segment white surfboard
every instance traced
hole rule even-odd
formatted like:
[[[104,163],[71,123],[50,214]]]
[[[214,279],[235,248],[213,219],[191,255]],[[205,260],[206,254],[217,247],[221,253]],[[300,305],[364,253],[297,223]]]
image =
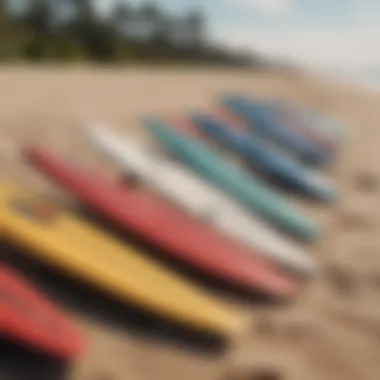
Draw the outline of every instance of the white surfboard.
[[[100,149],[127,173],[133,174],[140,181],[174,203],[188,213],[211,224],[221,232],[238,241],[247,245],[260,254],[299,275],[312,275],[316,270],[316,265],[313,259],[304,251],[250,213],[246,212],[242,207],[217,188],[213,187],[160,152],[137,140],[124,138],[98,123],[89,123],[84,126],[83,131],[86,138],[91,144]]]

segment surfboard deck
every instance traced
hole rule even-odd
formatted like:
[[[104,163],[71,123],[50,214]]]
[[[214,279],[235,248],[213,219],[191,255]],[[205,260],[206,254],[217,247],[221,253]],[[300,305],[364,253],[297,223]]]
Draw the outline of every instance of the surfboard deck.
[[[253,215],[248,213],[229,197],[221,191],[169,158],[164,156],[162,152],[156,152],[147,144],[121,135],[108,129],[104,125],[92,122],[83,125],[83,134],[89,143],[109,157],[125,172],[136,178],[139,183],[157,191],[164,198],[169,200],[186,212],[200,220],[211,225],[221,232],[246,245],[253,250],[253,254],[260,254],[277,263],[294,274],[308,277],[316,271],[316,265],[308,253],[302,250],[279,233]]]
[[[288,129],[279,121],[274,113],[267,109],[263,103],[258,101],[253,101],[247,98],[238,96],[223,96],[221,99],[221,104],[235,114],[244,119],[248,126],[249,130],[277,144],[284,149],[290,152],[296,157],[306,164],[317,166],[327,165],[330,161],[330,155],[314,144],[308,141],[307,139],[291,130]]]
[[[83,352],[84,346],[84,339],[77,329],[64,315],[62,311],[44,296],[38,290],[10,268],[4,265],[0,265],[0,330],[7,338],[31,349],[62,360],[69,360],[74,358]]]
[[[281,122],[288,128],[294,132],[304,137],[324,150],[329,154],[333,154],[337,149],[338,144],[320,133],[311,126],[312,120],[307,121],[304,117],[303,119],[299,113],[298,116],[296,110],[291,108],[291,106],[287,104],[280,104],[273,102],[268,102],[268,107],[270,107],[275,113],[279,120]]]
[[[203,331],[230,337],[244,329],[246,321],[240,314],[236,313],[198,287],[184,280],[162,265],[141,255],[137,250],[118,241],[100,229],[86,222],[76,215],[53,204],[47,204],[45,200],[39,196],[30,195],[9,184],[3,184],[0,188],[0,218],[5,238],[21,248],[26,248],[28,254],[47,265],[59,270],[86,283],[99,290],[127,303],[164,318]]]
[[[343,134],[344,127],[340,126],[330,118],[310,109],[292,103],[281,101],[279,102],[273,101],[268,102],[270,106],[275,108],[281,115],[288,128],[296,128],[295,132],[304,134],[305,137],[316,143],[329,152],[334,152],[338,149],[344,139]],[[210,112],[216,117],[220,118],[235,128],[245,132],[248,128],[247,122],[238,115],[233,113],[223,106],[217,105]]]
[[[342,143],[346,140],[347,136],[346,137],[347,129],[339,121],[330,116],[324,114],[319,111],[303,106],[297,105],[294,103],[286,103],[285,107],[287,107],[304,125],[310,129],[319,136],[326,140],[336,148],[339,148]]]
[[[247,133],[234,130],[226,123],[214,118],[210,115],[205,113],[193,113],[189,115],[193,128],[197,128],[203,134],[214,139],[220,144],[228,148],[249,164],[254,166],[274,179],[294,190],[319,201],[328,202],[334,202],[337,198],[337,193],[335,188],[325,178],[303,165],[284,153],[266,144],[266,142],[256,138]]]
[[[320,228],[316,222],[312,220],[291,204],[280,194],[258,179],[251,177],[237,166],[228,162],[221,156],[194,138],[190,139],[167,123],[155,118],[143,118],[144,128],[155,137],[158,143],[162,146],[174,157],[186,165],[203,178],[218,187],[255,215],[259,215],[270,223],[299,238],[310,241],[316,238],[320,232]]]
[[[203,225],[171,205],[163,201],[152,192],[133,187],[121,186],[86,170],[82,170],[57,155],[45,149],[31,147],[24,150],[26,158],[39,170],[56,183],[72,193],[81,202],[99,212],[122,228],[139,236],[165,252],[169,257],[194,268],[211,277],[253,293],[277,298],[290,298],[294,296],[297,288],[293,280],[278,270],[274,265],[258,257],[253,257],[250,251],[241,245],[236,244],[226,237],[218,233],[210,226]]]
[[[248,131],[247,125],[243,119],[237,115],[225,108],[219,105],[215,105],[210,111],[210,114],[217,119],[222,121],[226,123],[233,129],[239,131],[244,132]]]

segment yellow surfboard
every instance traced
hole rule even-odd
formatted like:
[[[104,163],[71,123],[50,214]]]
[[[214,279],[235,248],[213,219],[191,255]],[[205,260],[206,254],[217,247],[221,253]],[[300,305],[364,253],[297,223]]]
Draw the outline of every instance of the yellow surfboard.
[[[75,214],[59,208],[49,206],[42,197],[33,196],[9,184],[0,185],[0,220],[7,239],[19,246],[26,248],[36,259],[67,272],[94,286],[115,296],[119,299],[134,303],[141,308],[161,316],[203,331],[225,336],[233,336],[245,328],[245,318],[211,296],[201,289],[178,276],[163,265],[143,256],[134,248],[121,243],[102,230],[92,225]]]

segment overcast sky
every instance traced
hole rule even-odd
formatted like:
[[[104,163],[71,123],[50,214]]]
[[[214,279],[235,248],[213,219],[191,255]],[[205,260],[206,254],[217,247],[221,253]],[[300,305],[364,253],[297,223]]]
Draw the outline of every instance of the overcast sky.
[[[233,46],[242,46],[258,50],[274,56],[278,56],[315,66],[338,66],[343,64],[350,68],[380,65],[380,0],[157,0],[158,3],[163,4],[166,8],[175,12],[180,12],[185,9],[197,7],[204,11],[209,22],[213,38],[227,43]],[[108,4],[113,0],[97,0],[102,3]],[[129,0],[130,3],[140,3],[144,0]]]

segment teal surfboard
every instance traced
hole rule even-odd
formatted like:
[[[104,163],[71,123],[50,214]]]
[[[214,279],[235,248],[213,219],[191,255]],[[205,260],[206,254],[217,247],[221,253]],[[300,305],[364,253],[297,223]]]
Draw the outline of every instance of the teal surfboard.
[[[271,223],[293,235],[305,240],[314,240],[320,233],[320,228],[317,223],[310,219],[294,206],[290,205],[283,197],[258,178],[250,175],[227,161],[221,156],[199,142],[184,136],[159,119],[145,117],[142,121],[145,129],[173,156],[189,167],[199,175],[223,190],[251,211],[260,215]]]

